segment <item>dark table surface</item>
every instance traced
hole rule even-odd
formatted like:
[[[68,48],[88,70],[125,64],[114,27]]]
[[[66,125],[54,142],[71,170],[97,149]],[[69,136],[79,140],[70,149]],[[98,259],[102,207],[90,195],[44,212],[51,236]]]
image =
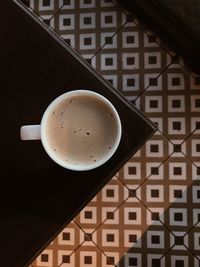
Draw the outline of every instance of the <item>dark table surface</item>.
[[[0,133],[1,151],[0,157],[1,171],[0,208],[0,258],[1,266],[8,267],[18,267],[27,266],[39,253],[72,219],[112,177],[123,165],[145,142],[155,131],[155,127],[140,113],[116,91],[97,73],[84,61],[52,32],[25,9],[11,0],[1,0],[0,5],[0,25],[4,25],[1,29],[0,41],[1,87],[1,129]],[[121,143],[115,155],[104,165],[94,170],[85,172],[75,172],[67,170],[58,166],[48,157],[39,141],[21,142],[19,135],[21,125],[40,123],[43,112],[51,101],[62,93],[76,89],[86,89],[95,91],[105,96],[114,104],[121,118],[123,131]]]

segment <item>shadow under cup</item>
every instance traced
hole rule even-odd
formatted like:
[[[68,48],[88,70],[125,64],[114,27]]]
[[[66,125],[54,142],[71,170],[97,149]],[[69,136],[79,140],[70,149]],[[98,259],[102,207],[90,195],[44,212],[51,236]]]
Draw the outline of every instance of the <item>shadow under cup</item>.
[[[90,170],[98,167],[110,159],[115,152],[120,142],[122,129],[120,119],[118,114],[111,102],[101,95],[91,91],[85,90],[77,90],[75,91],[71,91],[60,96],[53,101],[46,110],[41,121],[41,140],[44,147],[49,156],[57,163],[61,166],[71,170],[82,171]]]

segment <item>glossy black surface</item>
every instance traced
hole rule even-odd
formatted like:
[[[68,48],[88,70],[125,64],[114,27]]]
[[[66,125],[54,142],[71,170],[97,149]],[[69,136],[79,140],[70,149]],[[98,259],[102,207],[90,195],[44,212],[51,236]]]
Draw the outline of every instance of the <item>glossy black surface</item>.
[[[51,34],[14,2],[10,0],[0,0],[0,17],[1,33],[0,37],[1,91],[1,120],[0,143],[1,147],[0,160],[0,176],[1,180],[0,195],[0,258],[1,266],[8,267],[20,267],[27,266],[33,259],[58,233],[91,199],[112,177],[118,170],[145,142],[151,136],[155,130],[154,126],[150,123],[127,102],[119,93],[114,90],[97,74],[68,47],[59,43],[59,39]],[[64,92],[81,88],[96,91],[107,97],[115,106],[121,118],[123,131],[122,138],[119,148],[113,157],[104,165],[94,170],[86,172],[77,172],[69,171],[56,165],[46,154],[40,142],[36,141],[21,142],[19,135],[20,126],[28,124],[38,124],[46,108],[53,99]]]

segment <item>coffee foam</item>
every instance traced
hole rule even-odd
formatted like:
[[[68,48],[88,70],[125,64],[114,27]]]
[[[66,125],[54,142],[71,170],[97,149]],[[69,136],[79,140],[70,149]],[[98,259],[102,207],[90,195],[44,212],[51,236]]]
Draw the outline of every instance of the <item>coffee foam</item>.
[[[80,96],[73,96],[64,100],[55,108],[51,111],[47,123],[47,139],[53,152],[62,160],[73,165],[89,165],[94,164],[101,160],[112,151],[112,148],[115,143],[115,139],[117,131],[117,124],[115,118],[115,116],[110,108],[99,100],[92,96]]]

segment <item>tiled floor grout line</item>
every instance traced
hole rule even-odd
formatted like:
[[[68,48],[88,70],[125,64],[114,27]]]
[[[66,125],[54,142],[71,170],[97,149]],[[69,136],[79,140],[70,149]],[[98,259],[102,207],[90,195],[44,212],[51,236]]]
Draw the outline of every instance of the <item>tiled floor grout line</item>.
[[[139,185],[135,190],[136,190],[137,193],[138,188],[139,188],[149,179],[151,175],[154,175],[152,174],[151,174],[145,178]],[[158,168],[161,168],[159,167],[165,163],[163,162],[165,162],[170,158],[173,153],[176,153],[174,152],[173,152],[167,156],[164,160],[165,161],[160,162],[162,163],[158,165]],[[144,202],[136,196],[137,199],[142,203],[144,207],[152,213],[152,212]],[[195,225],[196,225],[200,222],[199,221],[196,223],[190,228],[188,230],[185,234],[185,235],[192,230],[193,227],[194,229]],[[189,159],[193,165],[195,165],[192,160],[188,157],[186,158]],[[162,226],[167,226],[160,220],[159,221],[164,225]],[[129,188],[124,184],[124,185],[129,191]],[[172,233],[170,229],[169,231]]]
[[[146,178],[143,178],[145,179],[141,181],[141,182],[135,190],[139,190],[137,189],[140,188],[153,174],[154,173],[150,173]],[[172,152],[156,167],[159,168],[171,157],[171,155],[175,152]],[[129,190],[129,187],[125,184],[127,183],[123,183],[120,178],[118,178],[121,182],[121,184],[122,182],[124,186]]]
[[[195,128],[192,132],[187,135],[182,142],[179,142],[181,143],[177,145],[179,145],[181,145],[185,143],[195,132],[196,130],[197,132],[198,128]],[[164,138],[170,143],[173,145],[176,145],[176,144],[174,144],[171,140],[168,135],[164,135],[166,134],[164,133],[158,129],[157,132],[159,132],[163,137]],[[183,152],[181,151],[178,153],[182,153],[186,158],[188,156]],[[173,151],[173,153],[176,153],[176,151]]]
[[[158,77],[157,75],[154,79],[156,80],[161,76],[168,70],[170,66],[174,64],[175,60],[175,59],[171,61],[168,65],[164,67],[158,75]],[[152,87],[151,86],[150,84],[146,87],[140,92],[139,93],[135,98],[134,101],[135,101],[141,97],[147,90],[148,92],[148,89]]]
[[[168,226],[159,219],[158,221],[162,224],[163,228],[164,226],[168,232],[175,237],[177,236],[172,232]],[[151,213],[153,213],[149,207],[139,198],[136,195],[137,200],[143,205],[145,209],[149,211]],[[98,245],[89,237],[90,241],[107,257],[108,257]],[[188,247],[183,244],[186,249],[200,262],[200,261],[193,251],[188,248]],[[115,211],[120,209],[119,208],[131,197],[127,197],[120,205],[115,208],[113,212],[117,212]],[[162,256],[160,259],[161,260],[176,244],[173,244]],[[74,221],[77,226],[83,233],[87,235],[87,234],[76,221]],[[100,227],[100,226],[104,224],[104,222],[108,219],[105,219],[92,233],[92,234],[97,231]],[[183,237],[195,227],[199,222],[198,222],[190,228],[183,236]],[[84,241],[80,244],[82,245],[84,242]],[[122,183],[121,179],[120,182]],[[57,266],[60,267],[61,265]],[[72,252],[71,256],[73,254]]]
[[[108,219],[109,218],[105,218],[94,230],[92,233],[92,234],[98,230]],[[119,211],[119,209],[129,197],[128,197],[125,199],[114,209],[113,210],[112,212],[115,213],[118,209]],[[76,225],[81,229],[81,227],[78,222],[77,223],[75,219],[73,220]],[[120,181],[118,177],[117,176],[118,181],[122,184],[122,187],[124,185],[121,180]]]
[[[192,254],[193,257],[197,259],[200,264],[200,260],[196,255],[194,251],[193,251],[183,243],[183,246],[187,249],[190,254]]]
[[[60,9],[61,11],[64,6],[64,4],[63,4],[58,8],[57,9],[55,12],[55,14],[54,12],[52,16],[49,20],[51,21],[54,16],[59,12]]]
[[[164,162],[170,158],[173,153],[175,153],[175,151],[172,151],[166,158],[165,157],[163,161],[161,161],[161,163],[156,167],[159,168],[164,164]],[[167,139],[167,142],[171,143],[173,145],[175,144],[170,140],[168,136],[167,136],[159,130],[158,131],[163,137],[163,138]],[[138,186],[136,189],[136,190],[147,180],[154,174],[152,173],[150,173]],[[123,185],[127,187],[127,189],[129,189],[125,183],[124,184],[122,180],[121,182],[121,180],[118,176],[118,178]],[[184,156],[186,155],[182,153]]]
[[[136,194],[138,189],[139,188],[154,174],[152,173],[144,179],[135,190],[136,190]],[[136,195],[135,198],[137,198],[140,203],[142,203],[143,206],[152,213],[153,213],[143,201]],[[160,168],[161,164],[162,166],[167,159],[168,161],[168,157],[169,159],[173,153],[174,153],[176,152],[172,152],[164,161],[164,162],[160,162],[162,163],[158,165],[158,168]],[[199,221],[197,222],[190,228],[188,230],[185,234],[185,235],[193,229],[191,228],[194,228],[199,222]],[[119,177],[118,179],[123,185],[123,186],[127,188],[127,190],[130,190],[128,186],[124,183],[123,182]],[[159,218],[159,220],[164,227],[165,225],[167,229],[168,228],[165,223],[163,223]],[[191,162],[194,165],[193,161],[189,158],[187,157]],[[172,233],[171,230],[168,229],[168,231]],[[129,198],[131,197],[127,197],[127,199],[125,201]]]
[[[105,218],[101,223],[97,225],[97,226],[92,233],[92,234],[98,230],[108,219],[109,218]],[[119,209],[126,201],[129,197],[128,197],[122,201],[113,211],[114,214],[118,209],[119,211]],[[73,220],[76,224],[77,225],[78,225],[80,229],[81,227],[79,224],[79,223],[76,222],[75,219]]]
[[[104,43],[100,48],[96,50],[94,54],[91,58],[91,60],[97,56],[103,49],[107,44],[108,43]],[[124,27],[127,23],[127,20],[125,23],[120,26],[112,36],[109,37],[113,37],[112,38],[120,32]]]
[[[94,241],[92,241],[94,240],[89,237],[90,240],[102,254],[107,258],[109,258],[106,254]],[[79,229],[85,234],[87,235],[87,234],[79,225],[79,223],[78,225],[76,221],[74,221],[74,222]],[[92,232],[92,234],[97,231],[96,230],[95,228],[95,231]],[[86,241],[84,241],[80,244],[82,244]],[[73,254],[72,252],[71,256]],[[58,267],[60,267],[59,265]]]
[[[166,256],[172,249],[174,246],[175,248],[175,244],[174,244],[168,249],[167,249],[161,257],[160,260]]]
[[[155,40],[155,43],[167,54],[171,57],[172,57],[172,54],[168,51],[170,50],[167,50],[166,46],[163,40],[160,41],[162,42],[159,42]],[[141,24],[140,26],[140,21],[137,25],[141,30],[142,31],[149,37],[151,35],[145,30],[143,30]],[[175,54],[174,58],[175,57],[173,65],[177,60],[178,60],[180,56],[176,53],[173,51],[171,51],[175,53]],[[177,63],[181,68],[182,69],[185,67],[183,66],[182,66],[178,61]],[[155,34],[156,36],[158,35],[156,34]]]
[[[152,213],[153,213],[149,207],[148,209],[148,207],[141,199],[136,196],[136,197],[140,202],[146,209],[147,210]],[[160,222],[168,231],[169,232],[175,237],[175,236],[168,226],[159,219]],[[151,174],[141,182],[139,186],[135,189],[137,193],[137,189],[141,187],[149,178],[152,174]],[[163,164],[164,164],[165,161],[169,159],[174,152],[172,152],[169,156],[165,158],[165,159],[158,167],[158,168]]]
[[[89,237],[88,237],[90,240],[103,255],[107,257],[105,258],[109,258],[103,250]],[[176,237],[174,233],[168,228],[168,226],[159,219],[160,223],[165,227],[168,232],[175,237]],[[151,209],[149,208],[148,207],[142,200],[137,197],[136,197],[140,202],[146,209],[147,210],[152,213]],[[161,256],[160,261],[165,255],[166,257],[166,254],[177,244],[174,244]],[[77,226],[83,233],[87,235],[87,234],[74,220],[74,222]],[[190,251],[186,245],[185,248],[189,250],[189,251],[194,257],[194,253],[191,250]],[[125,203],[128,198],[129,200],[129,198],[128,196],[121,204],[120,206],[123,205],[124,201]],[[77,249],[76,249],[69,255],[71,256]],[[98,230],[98,228],[96,228],[95,231],[92,232],[92,234]],[[60,263],[62,264],[58,266],[58,267],[62,267],[62,265],[64,263]],[[84,240],[78,248],[85,242]],[[116,210],[120,207],[118,206]],[[196,257],[199,261],[199,259],[195,256],[195,259]],[[118,266],[114,264],[113,266]],[[102,225],[104,223],[103,221]]]
[[[129,196],[121,202],[120,205],[118,205],[113,211],[114,214],[117,210],[119,210],[122,205],[129,199],[131,198]],[[141,199],[136,196],[135,198],[137,198],[137,199],[146,209],[147,210],[152,213],[153,213],[149,207],[148,209],[148,207]],[[164,222],[161,221],[159,217],[160,224],[161,223],[168,231],[169,232],[175,237],[175,236]],[[100,227],[100,226],[104,224],[108,219],[106,219],[102,221],[98,226],[92,233],[92,234],[97,231]],[[129,189],[120,179],[119,181],[122,185],[126,186],[127,189],[129,190]],[[75,223],[79,226],[80,230],[81,228],[77,222]],[[82,231],[85,233],[83,230]]]
[[[189,156],[188,156],[182,152],[182,153],[185,157],[185,158],[191,162],[191,164],[195,166],[196,167],[198,167]]]
[[[158,166],[159,169],[160,167],[160,166],[164,164],[171,156],[174,152],[171,152],[167,157],[166,155],[166,159],[165,157]],[[138,186],[136,189],[136,190],[142,186],[149,178],[152,174],[151,174],[145,178]]]
[[[179,144],[182,145],[186,142],[187,142],[187,140],[199,129],[195,128],[187,137],[186,135],[186,138]],[[197,166],[196,165],[191,158],[182,151],[178,153],[184,154],[182,155],[191,162],[191,164],[195,166],[196,168]],[[176,152],[177,151],[173,152],[176,153]]]
[[[196,127],[191,133],[186,136],[184,140],[180,143],[180,145],[184,144],[195,132],[197,129]],[[166,140],[167,138],[167,142],[168,142],[173,145],[175,144],[169,139],[170,138],[158,129],[158,131]],[[170,158],[173,153],[176,153],[176,151],[172,151],[157,167],[160,168],[166,160],[166,159]],[[189,156],[184,153],[185,152],[180,151],[179,153],[180,153],[186,158],[195,166],[197,167],[190,158]],[[152,175],[154,174],[152,173],[150,173],[150,175],[146,177],[136,189],[138,189],[143,182],[144,181],[148,180],[151,176]],[[126,186],[125,183],[124,186]]]
[[[151,210],[140,198],[136,197],[138,200],[143,206],[146,210],[148,210],[152,215],[153,212]],[[175,235],[174,234],[166,224],[160,220],[160,217],[158,221],[162,224],[162,226],[166,228],[166,230],[170,233],[175,237]]]
[[[198,129],[197,126],[191,133],[190,131],[190,135],[189,133],[180,144],[181,145],[189,139]]]
[[[146,210],[147,210],[152,214],[153,213],[151,209],[136,195],[135,198],[143,205]],[[173,233],[165,223],[160,220],[160,217],[159,220],[156,221],[158,221],[166,228],[168,232],[170,232],[175,238],[175,235]],[[131,197],[127,197],[125,200],[125,203],[129,198]],[[129,190],[128,186],[127,189]],[[124,185],[126,186],[125,183]],[[137,193],[137,188],[136,191]]]
[[[200,260],[193,251],[189,248],[183,243],[182,245],[186,248],[187,251],[188,249],[189,253],[191,253],[193,257],[197,259],[200,264]],[[165,252],[164,253],[161,257],[160,259],[161,261],[163,257],[164,258],[172,249],[172,248],[176,246],[176,244],[174,244]],[[171,231],[169,232],[172,234],[173,234]],[[183,237],[185,236],[184,234]],[[175,238],[175,235],[174,236]]]
[[[188,139],[194,134],[197,129],[196,127],[192,132],[187,135],[182,142],[179,143],[181,144],[174,144],[169,137],[162,132],[158,129],[158,132],[166,139],[167,139],[168,142],[173,145],[178,145],[182,146],[185,142],[187,142]],[[183,151],[179,151],[178,153],[180,153],[185,157],[188,159],[190,159],[191,162],[192,160],[187,156],[189,155],[186,155]],[[177,153],[178,152],[176,151],[171,152],[173,153]]]
[[[187,230],[183,236],[183,237],[190,233],[192,230],[193,229],[197,226],[197,223],[198,225],[200,221],[197,221],[192,227]]]
[[[82,245],[85,241],[83,240],[80,244],[79,243],[77,247],[73,249],[72,253],[69,254],[69,256],[73,255]],[[62,261],[62,263],[57,266],[57,267],[61,267],[64,263]],[[81,229],[81,228],[80,227],[80,229]]]
[[[177,236],[170,230],[170,229],[167,225],[160,220],[160,217],[159,220],[156,221],[158,221],[162,224],[163,228],[164,226],[168,232],[175,237]],[[139,198],[136,196],[136,197],[141,204],[142,205],[143,205],[145,209],[149,211],[151,214],[153,213],[149,207]],[[160,259],[162,259],[175,245],[174,243],[163,255]],[[125,201],[130,198],[128,196]]]

